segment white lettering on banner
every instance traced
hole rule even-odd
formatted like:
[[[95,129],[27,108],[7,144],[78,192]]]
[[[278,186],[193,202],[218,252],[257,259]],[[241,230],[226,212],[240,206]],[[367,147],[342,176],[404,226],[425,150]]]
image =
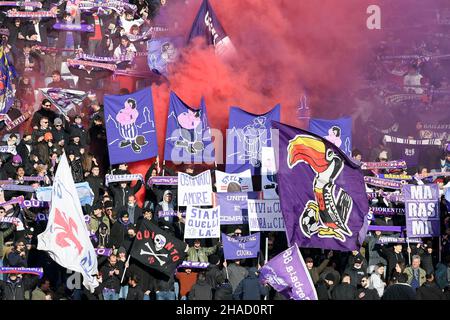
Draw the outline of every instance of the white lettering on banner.
[[[187,174],[183,173],[178,173],[178,206],[208,205],[212,205],[212,182],[210,169],[198,175],[193,177]]]
[[[210,209],[202,209],[188,206],[186,212],[185,237],[186,239],[207,238],[220,238],[220,206]]]
[[[431,221],[413,220],[412,223],[412,233],[415,235],[430,234],[434,234]]]
[[[291,263],[293,259],[292,255],[293,251],[292,249],[287,249],[283,254],[283,261],[285,265],[285,268],[289,275],[291,282],[293,285],[293,291],[295,290],[296,295],[303,300],[310,300],[310,298],[306,296],[302,288],[304,284],[302,283],[297,275],[297,272],[294,267]]]
[[[229,183],[237,184],[243,192],[253,191],[252,177],[250,168],[244,171],[239,173],[228,173],[217,170],[215,171],[216,183],[217,192],[227,192],[229,187]]]
[[[247,199],[248,209],[249,231],[285,231],[285,225],[283,215],[282,217],[280,202],[279,200],[261,200]]]
[[[432,218],[436,217],[436,203],[432,202],[430,203],[407,203],[408,207],[408,216],[411,217],[428,217]]]
[[[213,45],[216,46],[216,40],[219,36],[216,31],[214,27],[212,21],[212,17],[211,19],[209,11],[207,11],[204,18],[205,25],[207,26],[210,32],[213,37]]]
[[[432,200],[433,198],[431,187],[426,185],[424,186],[411,186],[411,200]]]

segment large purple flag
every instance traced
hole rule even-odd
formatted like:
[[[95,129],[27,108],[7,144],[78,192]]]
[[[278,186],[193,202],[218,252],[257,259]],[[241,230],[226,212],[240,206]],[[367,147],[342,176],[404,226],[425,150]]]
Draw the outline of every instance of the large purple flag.
[[[309,247],[347,251],[359,249],[365,237],[368,225],[367,218],[369,207],[362,172],[358,165],[349,159],[344,152],[330,142],[312,133],[276,122],[272,122],[272,127],[279,130],[279,163],[278,178],[279,182],[281,207],[285,222],[288,241],[291,245],[295,243],[302,247]]]
[[[226,149],[226,172],[231,173],[241,172],[247,169],[251,169],[252,174],[261,174],[261,158],[262,148],[272,146],[272,134],[270,128],[271,120],[280,121],[280,106],[278,103],[273,109],[266,113],[261,115],[252,114],[243,110],[238,107],[231,107],[229,115],[229,124],[227,132]]]
[[[289,299],[298,300],[318,300],[317,294],[314,285],[297,244],[294,245],[276,256],[272,259],[260,269],[259,281],[263,283],[267,283],[284,296]]]
[[[206,44],[214,46],[216,55],[224,57],[229,56],[235,53],[235,49],[230,39],[227,35],[211,6],[208,0],[203,0],[192,26],[191,33],[190,31],[188,42],[190,42],[196,37],[201,37],[205,39]]]
[[[167,125],[164,155],[164,160],[169,160],[178,163],[203,163],[201,162],[213,163],[215,159],[214,145],[211,136],[211,132],[208,121],[205,102],[202,97],[200,109],[196,110],[190,107],[185,103],[172,91],[170,95],[169,111]]]
[[[405,206],[406,228],[408,237],[435,237],[440,236],[440,204],[439,187],[435,183],[430,185],[404,185],[402,191],[405,197]]]
[[[242,236],[238,237],[234,236],[229,236],[223,233],[222,234],[222,238],[224,255],[225,259],[229,260],[233,260],[251,258],[256,258],[260,250],[260,233],[256,233],[248,236]]]
[[[105,116],[109,156],[111,164],[140,161],[154,157],[158,155],[156,129],[154,119],[154,111],[151,88],[149,87],[127,95],[105,95]]]

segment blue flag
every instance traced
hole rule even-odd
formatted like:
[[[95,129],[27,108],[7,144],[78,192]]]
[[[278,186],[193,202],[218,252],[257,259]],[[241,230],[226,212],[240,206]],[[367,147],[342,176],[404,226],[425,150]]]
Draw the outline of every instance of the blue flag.
[[[14,67],[10,63],[8,58],[8,54],[4,52],[4,47],[0,45],[0,114],[7,114],[8,110],[10,109],[14,102],[14,94],[12,86],[12,81],[17,75]]]
[[[105,102],[105,113],[108,148],[111,165],[126,162],[133,162],[148,159],[158,155],[157,140],[154,116],[154,111],[151,88],[149,87],[127,95],[106,95],[104,100]]]
[[[333,143],[343,151],[349,156],[351,156],[352,146],[352,117],[342,117],[334,120],[316,119],[314,118],[310,120],[309,127],[309,131],[318,135],[324,138]]]
[[[193,23],[191,31],[189,35],[188,43],[192,41],[196,37],[201,37],[205,39],[206,44],[214,46],[216,54],[220,56],[225,56],[235,51],[234,47],[212,8],[208,0],[203,0],[202,4]]]
[[[232,107],[230,110],[226,146],[226,172],[233,173],[242,172],[247,169],[251,169],[252,174],[261,174],[261,156],[262,148],[272,146],[272,136],[270,128],[272,120],[280,121],[280,105],[278,104],[271,110],[265,114],[259,115],[249,113],[237,107]]]
[[[207,116],[206,107],[204,99],[202,98],[199,109],[193,109],[184,102],[172,91],[170,97],[164,153],[164,160],[169,160],[178,163],[200,163],[205,162],[212,163],[215,159],[214,145],[211,138],[211,133]]]

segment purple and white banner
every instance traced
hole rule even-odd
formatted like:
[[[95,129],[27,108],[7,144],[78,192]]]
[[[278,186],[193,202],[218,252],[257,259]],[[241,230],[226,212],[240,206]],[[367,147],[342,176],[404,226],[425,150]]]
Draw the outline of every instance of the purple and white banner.
[[[14,267],[0,267],[0,274],[12,274],[10,273],[19,274],[31,274],[38,275],[40,279],[41,278],[42,278],[44,273],[43,268],[34,268]]]
[[[382,193],[374,192],[368,192],[367,195],[368,199],[370,200],[378,198],[380,196],[381,196],[385,199],[391,202],[402,203],[404,202],[404,197],[402,194],[393,192],[380,192]]]
[[[88,32],[94,32],[94,27],[93,25],[85,24],[73,24],[57,22],[53,25],[53,29],[57,30],[68,31]]]
[[[1,189],[5,190],[14,191],[31,192],[35,192],[36,188],[30,185],[26,185],[10,184],[6,184],[1,186]]]
[[[435,184],[430,185],[405,185],[403,188],[403,193],[405,197],[406,228],[408,237],[435,237],[440,236],[440,226],[439,187]]]
[[[379,236],[381,237],[377,240],[377,244],[382,244],[397,243],[401,243],[401,244],[409,242],[410,243],[422,243],[422,241],[420,238],[416,239],[412,238],[408,238],[408,242],[406,239],[406,238],[401,237],[385,236]]]
[[[397,181],[378,178],[376,177],[364,176],[364,182],[370,185],[376,186],[377,187],[393,189],[401,189],[404,184],[404,183]]]
[[[17,203],[22,204],[24,200],[24,197],[22,196],[18,196],[20,197],[16,197],[10,200],[0,204],[0,207],[3,207],[9,205],[15,204]]]
[[[167,217],[178,216],[178,211],[171,210],[169,211],[159,211],[158,213],[158,217],[160,218]],[[186,213],[185,212],[181,212],[181,214],[184,218],[186,215]]]
[[[370,210],[373,214],[378,215],[388,216],[397,215],[404,215],[405,213],[405,209],[403,208],[396,208],[378,207],[370,207]]]
[[[110,248],[95,248],[95,251],[98,256],[101,255],[101,256],[105,256],[109,257],[112,253],[113,250]]]
[[[14,155],[16,155],[17,154],[16,147],[15,145],[10,146],[4,145],[6,146],[0,146],[0,153],[10,153]]]
[[[225,259],[230,260],[234,260],[250,258],[256,258],[260,250],[260,233],[256,233],[248,236],[239,236],[241,237],[233,236],[229,236],[223,233],[222,234],[222,239],[224,255]]]
[[[405,168],[407,167],[406,162],[407,161],[401,160],[392,160],[394,161],[380,162],[361,162],[361,170],[380,169],[400,169]]]
[[[184,261],[176,268],[179,269],[183,268],[192,269],[207,269],[209,265],[209,263],[207,262],[200,262],[188,261]]]
[[[202,209],[188,206],[186,212],[185,230],[184,235],[185,239],[215,238],[220,238],[220,206],[210,209]]]
[[[284,220],[281,209],[280,200],[260,200],[248,199],[247,203],[248,207],[248,211],[249,231],[285,231],[285,225]]]
[[[45,201],[41,201],[34,199],[30,199],[32,200],[25,200],[19,205],[23,208],[45,208],[49,207],[49,202]]]
[[[228,173],[217,170],[215,170],[217,192],[229,192],[230,189],[234,191],[238,189],[243,192],[253,191],[252,177],[250,168],[244,171],[239,173]]]
[[[299,300],[318,300],[317,294],[314,285],[302,256],[296,243],[294,245],[272,259],[260,269],[260,274],[259,278],[260,282],[269,284],[277,291],[288,299]]]
[[[7,217],[0,217],[0,223],[8,223],[15,224],[17,225],[21,223],[21,220],[19,218],[15,217],[11,217],[5,216]]]
[[[199,206],[212,205],[212,182],[210,169],[195,176],[191,176],[188,174],[180,172],[178,174],[178,206]]]
[[[148,179],[147,184],[148,186],[152,187],[152,185],[178,185],[178,177],[176,176],[153,176]]]
[[[217,205],[221,207],[221,211],[220,222],[221,225],[228,225],[241,224],[248,223],[248,216],[247,207],[248,193],[242,193],[238,192],[236,193],[215,193],[215,201]]]

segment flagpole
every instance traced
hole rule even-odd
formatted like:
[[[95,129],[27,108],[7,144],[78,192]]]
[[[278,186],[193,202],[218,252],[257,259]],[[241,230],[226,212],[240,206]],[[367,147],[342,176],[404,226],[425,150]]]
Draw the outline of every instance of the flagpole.
[[[163,160],[163,165],[162,176],[166,175],[165,174],[165,160]]]
[[[409,265],[411,265],[411,250],[409,240],[410,239],[406,236],[407,245],[409,250],[408,249],[408,253]]]
[[[226,264],[225,263],[225,267],[227,279],[229,279],[229,275],[227,267],[228,263],[227,265],[227,260],[226,259],[224,260]]]
[[[268,238],[266,235],[265,248],[265,265],[268,261]]]
[[[121,280],[120,284],[121,283],[122,283],[124,279],[125,274],[128,267],[125,265],[125,270],[124,268],[123,274]],[[128,264],[131,256],[131,253],[128,257],[127,262],[126,260],[126,264]]]

